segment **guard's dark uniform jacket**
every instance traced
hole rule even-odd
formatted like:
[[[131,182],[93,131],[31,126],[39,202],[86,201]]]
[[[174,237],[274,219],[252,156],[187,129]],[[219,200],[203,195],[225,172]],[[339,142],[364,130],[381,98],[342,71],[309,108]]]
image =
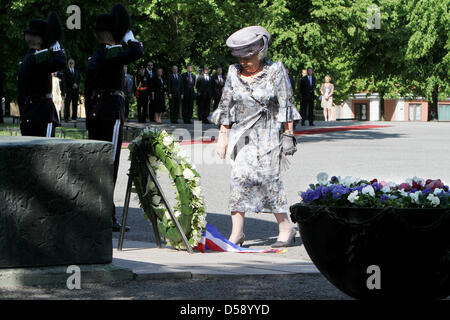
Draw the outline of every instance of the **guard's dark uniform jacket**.
[[[23,136],[54,136],[55,127],[60,125],[57,112],[52,100],[51,91],[52,93],[52,73],[64,68],[66,64],[66,56],[64,50],[53,51],[49,49],[42,50],[30,49],[20,64],[18,75],[18,85],[19,89],[18,102],[20,114],[20,128]]]
[[[142,57],[143,53],[143,48],[139,42],[129,41],[127,50],[120,45],[110,46],[102,44],[89,60],[87,71],[85,89],[85,102],[87,113],[87,126],[89,139],[93,139],[113,142],[117,145],[120,141],[113,141],[114,135],[114,130],[119,122],[120,132],[124,121],[124,96],[123,92],[124,78],[124,73],[123,69],[124,65],[132,63]],[[120,147],[116,149],[120,153]]]
[[[124,121],[124,95],[123,91],[124,81],[124,65],[132,63],[142,57],[143,53],[142,45],[138,42],[134,41],[128,41],[128,49],[124,49],[121,45],[111,46],[104,44],[101,45],[89,60],[87,71],[85,87],[85,103],[87,114],[87,125],[89,139],[114,142],[114,182],[116,181],[119,162],[122,139],[122,128]]]

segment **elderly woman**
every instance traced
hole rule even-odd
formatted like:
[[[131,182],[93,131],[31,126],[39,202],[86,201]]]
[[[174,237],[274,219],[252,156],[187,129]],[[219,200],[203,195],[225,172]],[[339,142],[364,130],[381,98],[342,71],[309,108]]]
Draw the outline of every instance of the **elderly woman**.
[[[232,217],[232,231],[229,240],[242,246],[245,238],[243,231],[245,212],[274,213],[279,226],[279,235],[272,247],[286,247],[294,242],[296,232],[288,218],[288,205],[280,174],[280,166],[283,156],[295,154],[296,144],[293,132],[293,121],[301,118],[294,104],[293,93],[286,70],[281,62],[274,63],[266,57],[268,46],[270,42],[270,34],[261,26],[252,26],[241,29],[230,36],[226,43],[233,55],[239,58],[239,63],[230,66],[220,102],[217,108],[209,117],[210,122],[220,125],[217,149],[219,157],[224,159],[227,153],[232,159],[230,210]]]

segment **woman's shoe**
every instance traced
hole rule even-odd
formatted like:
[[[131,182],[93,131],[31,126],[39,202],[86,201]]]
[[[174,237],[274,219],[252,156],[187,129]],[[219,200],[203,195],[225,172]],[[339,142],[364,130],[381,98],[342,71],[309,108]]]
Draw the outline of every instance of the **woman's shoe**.
[[[242,246],[245,240],[245,234],[242,235],[242,236],[235,244],[239,246]]]
[[[287,247],[292,245],[292,243],[295,243],[295,238],[297,231],[298,230],[293,229],[292,230],[287,241],[276,241],[275,243],[271,245],[272,248],[276,248]]]

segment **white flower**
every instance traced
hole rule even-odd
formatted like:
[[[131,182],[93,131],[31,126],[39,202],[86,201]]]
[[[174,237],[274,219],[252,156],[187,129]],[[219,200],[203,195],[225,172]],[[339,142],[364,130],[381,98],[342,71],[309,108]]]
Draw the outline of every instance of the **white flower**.
[[[170,136],[165,136],[163,139],[163,144],[168,147],[169,146],[173,143],[174,139]]]
[[[389,183],[388,181],[388,185],[392,188],[394,188],[398,185],[394,182],[390,181]]]
[[[420,204],[419,197],[420,194],[421,196],[421,191],[417,191],[413,193],[408,194],[410,195],[409,196],[416,204]]]
[[[359,199],[359,194],[358,190],[356,190],[349,194],[350,195],[346,198],[350,201],[349,202],[353,203],[357,200]]]
[[[156,166],[158,163],[158,158],[154,156],[150,156],[149,159],[151,166]]]
[[[440,203],[440,199],[434,195],[433,194],[429,194],[427,198],[427,200],[429,200],[434,207],[438,206]]]
[[[347,187],[349,187],[353,184],[359,181],[360,179],[356,177],[346,176],[346,177],[342,179],[339,176],[339,183]]]
[[[385,186],[380,190],[384,193],[388,193],[392,190],[391,189],[389,185],[387,185]]]
[[[152,198],[152,203],[156,206],[160,204],[161,198],[159,195],[154,195]]]
[[[179,158],[187,160],[188,156],[188,154],[185,150],[181,149],[182,150],[178,151],[177,155]]]
[[[165,214],[166,219],[169,221],[171,220],[171,219],[170,215],[168,211],[166,211]]]
[[[181,212],[178,210],[177,209],[174,213],[175,217],[179,218],[177,217],[181,216]]]
[[[183,175],[185,179],[189,180],[193,180],[195,178],[195,174],[188,168],[185,168],[183,171]]]
[[[202,193],[202,188],[199,186],[194,187],[192,190],[192,194],[193,192],[194,196],[199,197],[201,197]]]
[[[443,192],[444,190],[440,188],[435,188],[434,193],[433,191],[434,195],[437,195]]]
[[[399,190],[399,192],[401,196],[406,197],[408,196],[408,194],[404,189],[400,189],[402,190]]]
[[[372,197],[376,196],[375,195],[375,191],[371,185],[369,185],[365,187],[362,190],[362,194],[368,194]]]
[[[319,184],[324,185],[326,185],[328,181],[328,174],[324,172],[322,172],[317,175],[317,179],[319,183]]]

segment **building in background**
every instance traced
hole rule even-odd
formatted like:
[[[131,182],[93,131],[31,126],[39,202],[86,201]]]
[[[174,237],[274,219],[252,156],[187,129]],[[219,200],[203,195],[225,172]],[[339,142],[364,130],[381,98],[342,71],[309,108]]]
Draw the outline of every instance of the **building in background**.
[[[352,96],[341,105],[337,105],[334,109],[335,114],[334,118],[338,120],[380,121],[380,99],[378,93],[357,93]],[[428,100],[419,97],[413,99],[407,98],[385,99],[384,104],[384,115],[385,121],[428,121]],[[449,98],[438,102],[438,121],[450,121],[450,96]]]

